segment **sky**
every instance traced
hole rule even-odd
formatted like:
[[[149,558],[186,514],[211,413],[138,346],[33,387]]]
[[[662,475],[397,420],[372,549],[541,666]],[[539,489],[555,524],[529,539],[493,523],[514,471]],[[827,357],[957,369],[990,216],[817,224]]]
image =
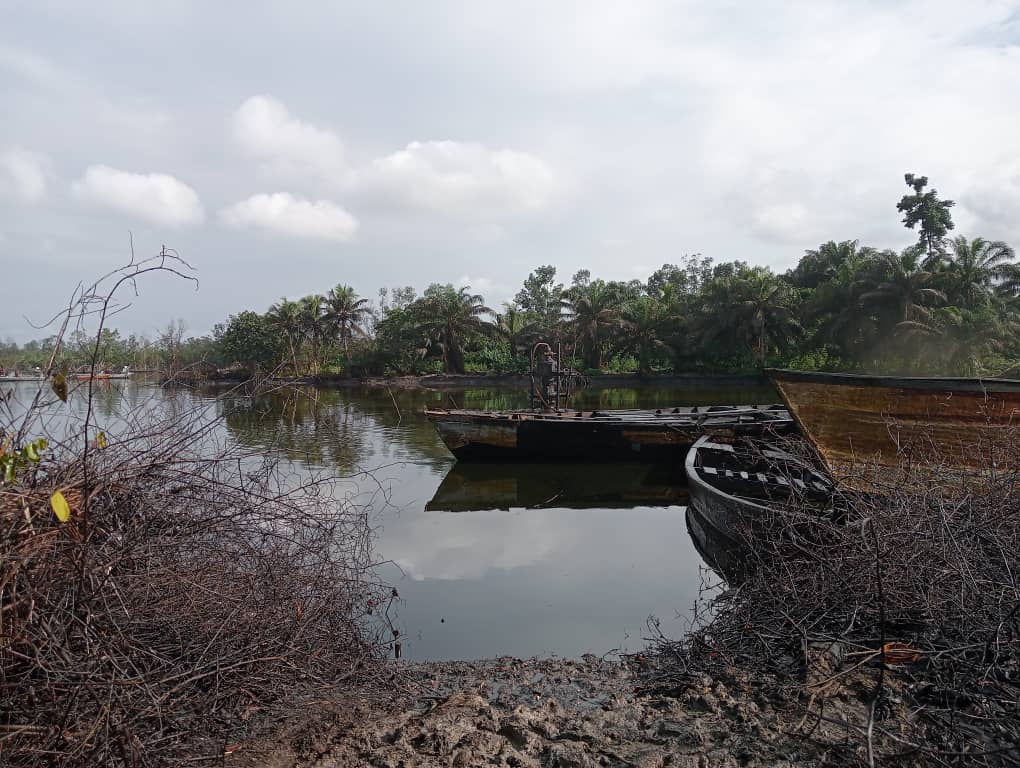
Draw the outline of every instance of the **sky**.
[[[581,267],[607,279],[642,278],[687,252],[787,269],[807,250],[831,238],[900,249],[914,240],[895,209],[908,171],[929,176],[941,195],[955,200],[956,233],[1020,243],[1020,2],[811,0],[803,2],[532,1],[263,2],[0,0],[0,337],[22,341],[48,334],[39,328],[78,285],[128,260],[131,240],[139,257],[173,247],[195,268],[199,286],[160,276],[142,282],[115,324],[125,332],[151,333],[182,317],[190,334],[204,334],[228,315],[347,283],[374,301],[381,286],[469,285],[494,307],[511,298],[532,268],[551,263],[565,282]]]

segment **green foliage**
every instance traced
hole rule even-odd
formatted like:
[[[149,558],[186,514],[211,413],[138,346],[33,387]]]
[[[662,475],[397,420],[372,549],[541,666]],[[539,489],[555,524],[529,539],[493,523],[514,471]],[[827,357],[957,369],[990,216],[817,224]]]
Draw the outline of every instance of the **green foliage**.
[[[713,277],[705,286],[696,327],[702,345],[721,347],[723,351],[749,350],[760,365],[764,365],[772,353],[785,351],[794,344],[801,334],[801,327],[795,311],[797,295],[790,284],[764,267],[750,267],[738,262],[730,269],[716,270]]]
[[[0,444],[0,485],[14,483],[21,472],[27,468],[40,462],[42,452],[46,449],[48,444],[46,439],[41,438],[14,449],[8,440]]]
[[[771,365],[824,370],[848,369],[926,373],[986,374],[999,372],[1020,362],[1020,267],[1009,244],[959,236],[947,244],[953,200],[940,200],[924,176],[905,175],[912,192],[898,202],[905,226],[919,229],[919,243],[900,252],[863,245],[856,239],[830,240],[804,252],[797,264],[783,275],[741,260],[718,263],[698,253],[686,254],[654,271],[646,280],[612,281],[579,268],[565,289],[552,265],[540,265],[529,274],[513,300],[496,313],[468,289],[433,283],[420,298],[411,286],[380,290],[376,309],[346,284],[294,301],[284,298],[265,313],[242,312],[217,328],[213,337],[183,338],[183,323],[171,323],[155,342],[105,329],[99,341],[99,365],[183,366],[198,361],[268,370],[285,365],[296,375],[321,372],[386,375],[438,372],[527,372],[534,343],[545,340],[561,351],[565,365],[591,373],[679,371],[749,373]],[[48,365],[54,352],[53,338],[26,343],[0,342],[0,364],[6,369]],[[56,367],[87,364],[95,347],[94,336],[73,333],[56,359]]]
[[[556,268],[548,264],[537,268],[525,279],[522,290],[517,293],[514,302],[539,329],[546,335],[555,329],[560,320],[562,301],[564,293],[564,285],[555,282]]]
[[[491,333],[491,326],[483,318],[493,312],[484,305],[484,299],[479,295],[471,294],[468,287],[456,289],[451,285],[432,284],[426,290],[423,296],[409,307],[419,332],[423,334],[428,343],[427,352],[441,357],[445,373],[465,373],[465,345],[482,335]]]
[[[281,338],[275,328],[274,322],[267,317],[251,311],[244,311],[230,317],[226,326],[220,333],[218,340],[223,352],[224,359],[230,363],[239,363],[251,371],[269,369],[275,366],[281,350]]]
[[[563,303],[568,311],[568,321],[573,325],[579,345],[581,356],[587,369],[597,370],[602,368],[603,356],[611,334],[620,327],[620,314],[625,292],[618,283],[608,283],[600,279],[587,284],[575,283],[567,293]]]
[[[343,350],[346,365],[349,369],[352,358],[352,349],[356,338],[367,338],[368,334],[365,326],[371,315],[371,310],[366,299],[359,297],[352,287],[340,283],[331,290],[325,300],[325,312],[324,316],[326,333],[337,341]]]
[[[831,349],[825,346],[800,352],[791,357],[783,363],[783,367],[796,370],[819,371],[833,371],[844,370],[849,367],[846,361],[833,354]]]
[[[897,205],[897,210],[904,213],[903,224],[909,229],[913,229],[920,224],[918,245],[924,249],[930,258],[942,249],[944,238],[954,227],[950,210],[956,203],[951,200],[940,200],[935,189],[923,192],[928,183],[928,177],[907,173],[904,177],[907,186],[913,188],[913,194],[904,195]]]

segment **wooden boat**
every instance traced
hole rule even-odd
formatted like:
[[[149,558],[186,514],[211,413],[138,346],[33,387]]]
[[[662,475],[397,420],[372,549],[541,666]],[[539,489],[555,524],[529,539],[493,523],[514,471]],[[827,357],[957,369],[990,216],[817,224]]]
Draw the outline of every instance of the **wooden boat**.
[[[879,490],[884,483],[894,482],[903,474],[882,469],[902,469],[930,459],[943,467],[984,470],[993,465],[1000,471],[1010,469],[1015,457],[1009,449],[1014,429],[1020,426],[1020,380],[999,379],[898,377],[771,370],[767,371],[800,428],[824,460],[835,479],[849,487],[864,491]]]
[[[738,544],[714,531],[698,514],[692,507],[688,506],[684,513],[688,534],[696,551],[706,565],[731,582],[736,582],[741,579],[743,555]]]
[[[69,377],[79,381],[87,381],[92,380],[97,381],[126,380],[130,378],[131,374],[127,371],[123,371],[116,373],[99,372],[94,374],[88,373],[71,373]]]
[[[794,423],[783,405],[762,406],[701,406],[668,408],[652,410],[534,411],[490,412],[463,410],[426,410],[426,415],[434,424],[443,442],[457,458],[466,460],[651,461],[661,462],[680,458],[701,435],[726,436],[781,434],[794,429]]]
[[[720,443],[706,436],[698,439],[685,458],[685,470],[690,498],[688,523],[691,530],[705,544],[705,548],[724,551],[728,560],[740,559],[746,534],[767,523],[777,514],[787,515],[792,519],[804,517],[812,518],[831,512],[833,486],[830,480],[807,463],[785,451],[756,442]]]
[[[592,464],[540,463],[484,463],[456,462],[450,469],[432,498],[426,505],[426,510],[454,512],[520,508],[630,508],[638,506],[664,506],[683,505],[687,503],[687,491],[682,468],[676,464],[625,463],[601,464],[593,471]]]

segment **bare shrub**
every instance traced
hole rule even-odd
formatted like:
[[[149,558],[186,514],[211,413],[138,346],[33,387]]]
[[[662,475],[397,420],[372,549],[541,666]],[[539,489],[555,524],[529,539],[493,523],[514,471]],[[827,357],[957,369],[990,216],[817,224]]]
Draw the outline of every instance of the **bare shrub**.
[[[724,676],[739,673],[785,688],[799,708],[789,732],[842,755],[841,759],[870,765],[892,761],[939,765],[1013,765],[1020,755],[1020,476],[997,471],[1007,453],[1017,451],[1013,431],[1002,429],[971,449],[991,458],[986,472],[964,472],[955,461],[942,463],[935,444],[875,494],[842,494],[837,503],[848,512],[845,524],[823,515],[811,520],[776,509],[738,531],[744,578],[707,602],[691,635],[678,642],[659,637],[647,684],[660,690],[695,685],[703,672]],[[861,465],[875,486],[890,479],[889,472]]]
[[[219,759],[249,724],[274,707],[370,682],[385,649],[375,619],[390,592],[373,579],[372,530],[365,512],[336,498],[333,478],[296,479],[272,458],[227,447],[207,406],[147,403],[96,424],[94,401],[103,386],[93,378],[69,399],[82,408],[56,420],[49,386],[57,372],[50,368],[45,386],[19,411],[8,404],[1,434],[12,442],[47,432],[51,442],[41,462],[0,488],[0,761],[5,765],[162,765],[192,756]],[[69,311],[71,325],[97,311],[102,318],[110,311],[109,295],[94,286],[77,293]],[[67,499],[71,519],[60,523],[49,504],[55,490]],[[117,286],[136,279],[151,261],[112,274]]]

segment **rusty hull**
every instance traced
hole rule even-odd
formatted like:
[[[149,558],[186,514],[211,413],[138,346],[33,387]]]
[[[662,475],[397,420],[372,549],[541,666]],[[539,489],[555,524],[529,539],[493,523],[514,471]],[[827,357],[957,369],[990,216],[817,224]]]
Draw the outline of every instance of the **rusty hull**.
[[[668,461],[681,458],[700,435],[732,436],[773,431],[779,433],[792,429],[793,423],[785,410],[747,407],[739,411],[707,412],[688,409],[684,411],[582,412],[551,413],[511,412],[500,413],[462,410],[430,410],[425,413],[434,424],[443,442],[458,459],[514,461],[546,460],[567,461]]]
[[[985,471],[995,461],[1001,470],[1012,438],[1012,432],[1020,423],[1020,381],[990,379],[890,377],[769,370],[769,374],[799,427],[827,464],[835,479],[857,490],[875,490],[878,483],[894,480],[895,473],[875,471],[882,467],[902,470],[930,460],[942,466]]]

